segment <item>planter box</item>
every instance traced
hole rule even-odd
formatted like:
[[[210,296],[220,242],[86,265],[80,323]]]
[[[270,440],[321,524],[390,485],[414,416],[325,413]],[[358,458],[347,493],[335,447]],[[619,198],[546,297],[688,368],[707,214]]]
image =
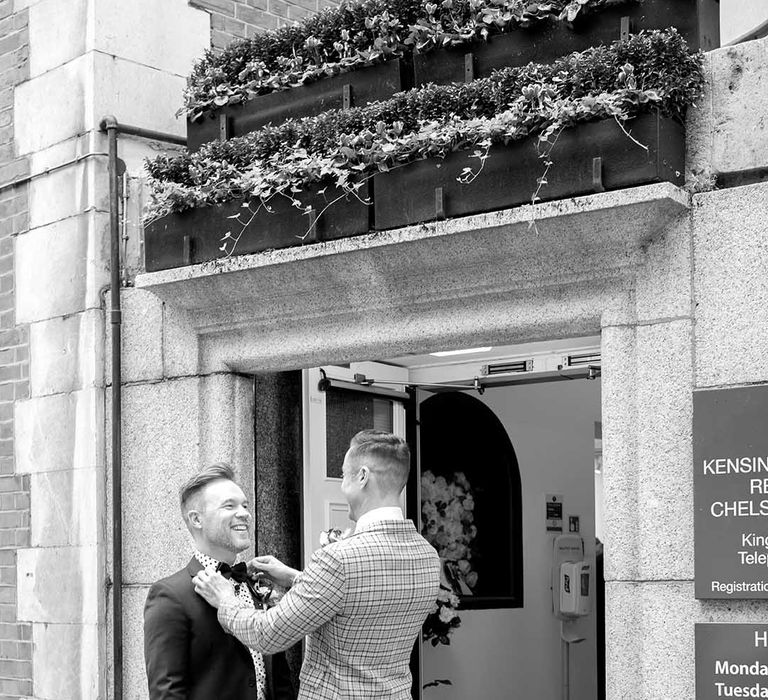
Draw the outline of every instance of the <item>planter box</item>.
[[[444,160],[434,159],[424,160],[375,176],[373,183],[375,209],[374,228],[382,230],[448,217],[455,217],[508,208],[529,203],[545,168],[544,161],[537,155],[535,138],[505,146],[493,146],[481,174],[470,184],[461,184],[456,179],[467,165],[476,171],[481,163],[467,151],[453,153]],[[540,200],[558,199],[664,181],[682,185],[684,180],[685,139],[683,125],[653,113],[640,116],[625,126],[635,139],[648,147],[647,151],[627,137],[613,119],[587,123],[562,132],[552,153],[553,164],[547,175],[547,183],[539,192]]]
[[[415,86],[431,82],[442,84],[453,82],[468,82],[475,78],[486,77],[495,69],[510,66],[522,66],[530,62],[547,63],[575,51],[582,51],[592,46],[610,43],[621,38],[627,33],[647,29],[660,29],[675,26],[693,50],[711,50],[719,47],[719,0],[644,0],[606,8],[600,12],[577,19],[572,28],[557,20],[528,29],[519,29],[509,33],[494,36],[487,42],[413,55]]]
[[[239,214],[244,224],[252,215],[240,199],[212,207],[206,207],[168,215],[145,226],[145,269],[150,272],[205,262],[226,256],[220,249],[223,237],[228,230],[235,235],[243,226],[236,220],[228,217]],[[312,217],[295,207],[285,198],[275,198],[270,205],[272,213],[262,210],[258,212],[243,233],[233,254],[240,255],[359,235],[369,230],[370,207],[349,195],[331,205],[311,226]],[[342,192],[335,190],[336,194],[317,195],[305,201],[318,213]],[[369,194],[365,184],[358,193],[364,200]]]
[[[312,82],[289,90],[264,94],[240,105],[231,105],[223,108],[197,122],[187,122],[188,149],[195,151],[204,143],[215,140],[223,140],[251,132],[269,123],[278,124],[290,118],[298,118],[315,115],[327,110],[355,106],[363,106],[372,101],[387,99],[397,92],[410,87],[412,79],[412,67],[403,60],[396,59]]]

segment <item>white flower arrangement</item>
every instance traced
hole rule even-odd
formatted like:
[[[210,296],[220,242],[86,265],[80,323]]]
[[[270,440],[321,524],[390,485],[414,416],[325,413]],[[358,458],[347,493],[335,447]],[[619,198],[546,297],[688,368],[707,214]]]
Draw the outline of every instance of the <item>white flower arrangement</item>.
[[[446,576],[455,592],[465,595],[471,595],[477,584],[478,574],[472,568],[472,542],[477,534],[473,513],[475,504],[469,481],[463,472],[456,472],[450,482],[443,476],[436,477],[431,471],[424,471],[421,478],[422,535],[436,548],[443,563]]]
[[[342,530],[338,528],[333,528],[321,532],[319,539],[320,546],[324,547],[328,545],[342,540],[350,536],[352,533],[351,529]]]

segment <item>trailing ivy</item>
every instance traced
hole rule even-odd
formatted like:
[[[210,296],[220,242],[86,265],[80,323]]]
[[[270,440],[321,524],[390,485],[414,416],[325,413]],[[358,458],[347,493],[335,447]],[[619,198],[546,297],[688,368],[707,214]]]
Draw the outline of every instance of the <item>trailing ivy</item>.
[[[328,76],[401,56],[411,50],[426,52],[436,48],[486,40],[492,35],[553,21],[573,22],[580,15],[598,11],[605,6],[640,1],[636,0],[436,0],[348,0],[336,8],[327,8],[295,25],[264,32],[245,40],[237,40],[219,54],[209,50],[194,67],[186,85],[184,113],[194,121],[224,105],[242,103],[258,95],[290,88]]]
[[[467,84],[431,85],[398,94],[388,100],[349,110],[332,110],[316,116],[267,127],[228,141],[207,143],[194,153],[158,157],[147,163],[152,193],[149,218],[244,197],[267,203],[275,196],[287,196],[299,207],[304,191],[329,185],[354,192],[363,178],[427,157],[443,157],[456,150],[474,150],[480,169],[490,145],[535,137],[543,144],[551,144],[559,131],[577,123],[613,117],[621,122],[656,107],[666,116],[683,121],[687,107],[694,103],[703,86],[701,53],[690,55],[685,42],[675,29],[637,33],[628,40],[575,53],[547,65],[535,64],[496,71],[490,77]]]

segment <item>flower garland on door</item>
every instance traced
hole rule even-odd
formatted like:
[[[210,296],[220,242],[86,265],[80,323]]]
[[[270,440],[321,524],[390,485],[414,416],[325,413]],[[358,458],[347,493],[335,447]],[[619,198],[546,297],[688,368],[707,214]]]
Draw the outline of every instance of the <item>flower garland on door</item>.
[[[456,472],[450,480],[442,476],[436,476],[428,470],[421,475],[421,489],[422,534],[437,551],[442,563],[441,583],[437,601],[424,626],[423,639],[434,644],[450,644],[449,636],[461,623],[457,610],[460,602],[457,594],[472,595],[478,580],[478,573],[472,569],[472,542],[477,534],[473,513],[475,505],[470,483],[464,472]]]

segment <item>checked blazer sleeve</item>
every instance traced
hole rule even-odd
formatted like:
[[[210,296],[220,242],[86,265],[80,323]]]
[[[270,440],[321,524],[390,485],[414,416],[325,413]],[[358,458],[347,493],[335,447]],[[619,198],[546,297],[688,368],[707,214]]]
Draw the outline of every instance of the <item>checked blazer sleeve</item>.
[[[236,602],[222,604],[218,612],[218,619],[224,629],[249,647],[266,654],[273,654],[288,648],[327,622],[342,611],[345,594],[345,576],[343,562],[335,553],[333,546],[315,551],[310,563],[297,579],[293,586],[275,607],[264,611],[242,607]]]

